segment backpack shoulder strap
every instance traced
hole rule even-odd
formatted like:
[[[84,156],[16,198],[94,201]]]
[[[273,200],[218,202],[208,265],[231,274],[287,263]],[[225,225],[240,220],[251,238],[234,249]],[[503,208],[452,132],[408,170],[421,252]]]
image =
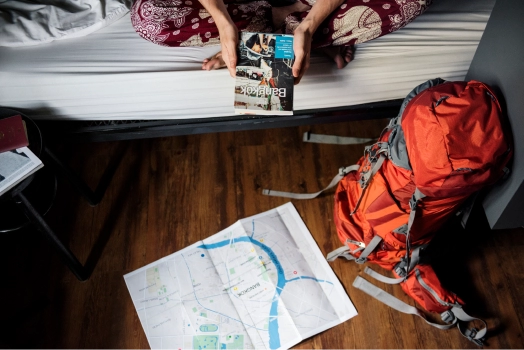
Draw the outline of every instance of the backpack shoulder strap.
[[[334,177],[329,185],[320,191],[313,193],[298,193],[281,191],[277,191],[269,189],[262,189],[262,195],[281,197],[296,199],[312,199],[335,186],[344,176],[353,171],[357,171],[359,169],[359,165],[352,165],[347,167],[341,167],[338,174]],[[309,132],[305,132],[303,135],[303,141],[313,143],[336,144],[340,145],[361,144],[375,141],[375,139],[367,138],[346,137],[330,135],[313,134]]]
[[[341,167],[338,174],[333,178],[329,185],[320,191],[313,193],[295,193],[291,192],[277,191],[269,189],[263,189],[262,192],[263,195],[272,196],[283,197],[295,199],[311,199],[315,198],[323,192],[328,190],[337,185],[340,180],[350,172],[356,171],[361,167],[356,164],[346,167]]]
[[[448,324],[444,325],[428,321],[423,313],[415,307],[407,304],[359,276],[358,275],[353,284],[353,286],[396,310],[407,314],[411,314],[420,317],[428,324],[439,329],[446,330],[456,326],[464,337],[479,346],[483,345],[482,341],[487,332],[487,324],[483,320],[470,316],[464,311],[460,305],[453,305],[450,309],[441,314],[442,320]],[[476,320],[482,322],[485,327],[479,330],[475,328],[467,328],[465,324]]]
[[[443,325],[431,322],[427,320],[425,316],[420,310],[413,306],[409,305],[397,298],[376,286],[372,284],[363,278],[358,275],[353,284],[353,286],[389,306],[398,311],[408,314],[410,314],[421,317],[427,323],[437,328],[445,330],[451,328],[456,325],[457,320],[455,319],[451,324]]]
[[[303,135],[303,142],[325,144],[347,145],[360,144],[367,143],[376,141],[376,139],[370,138],[365,138],[349,137],[332,135],[316,134],[309,132],[305,132]]]

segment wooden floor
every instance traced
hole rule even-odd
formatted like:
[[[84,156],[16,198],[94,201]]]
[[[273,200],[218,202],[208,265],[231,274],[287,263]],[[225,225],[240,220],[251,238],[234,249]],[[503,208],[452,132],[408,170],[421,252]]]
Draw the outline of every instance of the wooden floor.
[[[90,207],[63,178],[59,177],[57,198],[46,218],[58,235],[93,272],[87,282],[78,282],[41,236],[30,230],[0,235],[1,272],[0,283],[0,346],[6,348],[150,348],[124,282],[123,275],[209,236],[245,217],[265,211],[286,203],[287,199],[261,196],[261,188],[314,192],[327,185],[340,166],[353,164],[363,153],[363,145],[341,146],[308,144],[301,142],[303,131],[363,137],[377,137],[387,121],[379,120],[301,127],[105,143],[71,145],[51,144],[51,148],[94,188],[104,179],[109,165],[119,163],[103,201],[96,207]],[[468,313],[484,318],[490,326],[486,348],[524,348],[524,229],[491,231],[478,207],[466,230],[461,229],[456,221],[449,222],[435,241],[437,256],[434,266],[445,285],[465,300]],[[464,339],[457,329],[441,331],[410,315],[404,315],[383,305],[352,286],[355,276],[363,274],[363,266],[345,261],[337,261],[330,264],[359,312],[357,317],[295,345],[298,349],[384,348],[477,348],[474,344]],[[293,202],[324,254],[340,246],[332,219],[333,196],[331,192],[316,199]],[[399,286],[388,286],[373,282],[412,305]]]

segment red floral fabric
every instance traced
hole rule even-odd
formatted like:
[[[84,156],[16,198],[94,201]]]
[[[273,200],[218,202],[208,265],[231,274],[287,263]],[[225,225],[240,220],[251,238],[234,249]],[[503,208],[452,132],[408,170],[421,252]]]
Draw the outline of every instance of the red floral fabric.
[[[427,9],[432,0],[347,0],[319,27],[313,39],[313,48],[328,46],[351,45],[365,42],[379,37],[404,27]],[[175,47],[182,46],[202,46],[219,44],[219,38],[218,31],[213,19],[198,0],[136,0],[132,7],[131,14],[132,25],[138,34],[145,39],[159,45]],[[258,32],[275,32],[279,30],[286,33],[293,33],[294,30],[306,16],[308,12],[299,12],[290,14],[286,19],[283,28],[273,28],[271,5],[266,1],[248,1],[242,2],[231,0],[224,0],[227,10],[239,31]],[[316,0],[297,0],[312,7]]]

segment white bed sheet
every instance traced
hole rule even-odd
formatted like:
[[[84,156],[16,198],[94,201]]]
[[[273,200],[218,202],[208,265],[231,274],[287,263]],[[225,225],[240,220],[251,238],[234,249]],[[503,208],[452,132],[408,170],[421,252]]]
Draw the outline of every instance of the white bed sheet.
[[[201,61],[219,50],[218,46],[199,48],[166,48],[144,41],[133,31],[128,14],[117,22],[86,37],[69,39],[35,47],[0,48],[0,105],[21,110],[36,119],[59,120],[125,120],[183,119],[233,116],[234,81],[225,70],[207,72],[201,70]],[[403,29],[357,47],[355,58],[346,68],[339,70],[327,59],[321,56],[314,56],[309,70],[300,84],[295,87],[295,110],[318,109],[353,105],[402,98],[417,85],[425,80],[440,77],[447,80],[463,80],[468,69],[494,4],[495,0],[480,0],[472,2],[449,0],[435,0],[429,10]]]

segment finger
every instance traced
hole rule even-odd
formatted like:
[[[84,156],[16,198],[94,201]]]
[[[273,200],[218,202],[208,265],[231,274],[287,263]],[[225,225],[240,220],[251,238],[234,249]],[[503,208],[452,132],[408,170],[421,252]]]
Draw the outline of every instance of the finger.
[[[295,77],[294,81],[294,85],[297,85],[301,80],[303,76],[307,70],[309,66],[309,55],[304,55],[306,56],[300,56],[300,59],[295,61],[295,62],[293,66],[293,76]]]
[[[236,76],[236,68],[237,60],[236,47],[232,48],[231,45],[226,45],[223,49],[223,58],[231,76],[234,77]]]
[[[228,68],[231,76],[234,77],[236,76],[236,72],[237,56],[235,51],[234,53],[229,55],[229,63]]]
[[[301,75],[300,73],[302,70],[303,60],[303,56],[302,54],[298,54],[295,56],[295,60],[294,63],[292,67],[292,73],[295,78],[300,76]]]

